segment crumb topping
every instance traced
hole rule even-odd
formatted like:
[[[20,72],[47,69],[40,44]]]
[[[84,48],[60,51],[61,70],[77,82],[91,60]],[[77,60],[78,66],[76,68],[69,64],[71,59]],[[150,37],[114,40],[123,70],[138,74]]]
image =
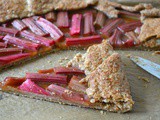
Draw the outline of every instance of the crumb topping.
[[[72,66],[73,67],[74,65],[79,68],[84,70],[87,74],[88,75],[79,82],[86,82],[88,85],[88,89],[87,87],[86,92],[89,98],[90,98],[90,102],[94,104],[98,103],[102,103],[105,110],[106,109],[112,111],[127,111],[132,109],[133,103],[134,103],[130,94],[130,89],[129,84],[122,69],[122,65],[120,57],[118,53],[114,53],[112,49],[109,44],[106,43],[108,42],[103,42],[103,43],[89,47],[86,53],[82,55],[83,54],[78,54],[70,61],[68,65]]]
[[[72,67],[72,66],[80,68],[80,69],[85,71],[85,74],[88,74],[96,69],[109,55],[110,57],[110,54],[114,51],[112,51],[113,49],[107,42],[105,39],[104,42],[102,44],[94,45],[93,45],[86,50],[88,51],[84,54],[83,55],[79,53],[70,61],[69,62],[67,66]]]
[[[140,34],[138,38],[139,38],[141,42],[143,42],[153,37],[158,38],[160,38],[160,18],[147,18],[149,19],[145,19],[143,24],[141,28]]]

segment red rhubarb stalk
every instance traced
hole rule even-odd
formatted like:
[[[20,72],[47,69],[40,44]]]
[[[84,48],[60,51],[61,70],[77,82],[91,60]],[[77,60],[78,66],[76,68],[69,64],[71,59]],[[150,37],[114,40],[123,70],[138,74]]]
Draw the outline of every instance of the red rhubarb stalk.
[[[51,84],[52,85],[48,86],[47,90],[54,96],[54,93],[57,97],[58,96],[63,99],[66,100],[70,101],[71,102],[83,104],[88,105],[89,103],[89,97],[88,99],[87,95],[78,93],[70,90],[68,89],[57,85]]]
[[[11,77],[6,77],[3,83],[4,88],[6,86],[19,87],[25,80],[25,78]]]
[[[105,14],[99,11],[97,14],[96,19],[94,23],[95,26],[102,27],[104,26],[106,20],[106,16],[104,15]]]
[[[55,41],[53,39],[49,39],[38,35],[35,35],[35,34],[25,30],[21,32],[20,31],[20,35],[24,37],[25,37],[25,38],[37,43],[40,43],[46,46],[51,46],[55,44]]]
[[[134,21],[136,22],[132,22],[124,24],[120,26],[118,26],[118,29],[123,32],[127,32],[135,30],[136,28],[142,26],[142,23],[139,21]]]
[[[69,21],[68,12],[58,12],[57,17],[57,24],[59,28],[68,28],[69,26]]]
[[[109,39],[110,44],[114,47],[121,47],[123,44],[122,39],[121,41],[122,36],[122,32],[117,29],[116,29],[113,34]]]
[[[49,20],[48,21],[52,22],[56,20],[56,16],[54,12],[48,12],[50,13],[45,14],[45,19]]]
[[[8,28],[0,27],[0,34],[9,34],[13,36],[17,35],[19,31],[15,29],[11,28]]]
[[[32,32],[38,35],[42,36],[46,36],[47,32],[46,34],[43,30],[39,29],[41,28],[37,26],[33,18],[26,18],[22,20],[25,24],[25,25],[29,27]]]
[[[17,19],[15,19],[12,23],[13,27],[21,31],[22,30],[27,29],[27,27],[21,20]]]
[[[135,41],[133,39],[129,39],[125,41],[124,46],[127,47],[131,47],[135,46]]]
[[[60,41],[60,40],[63,36],[64,35],[59,28],[47,20],[43,18],[39,18],[36,22],[46,31],[49,33],[50,33],[50,35],[56,42]]]
[[[39,49],[38,48],[41,46],[39,44],[33,43],[29,41],[24,40],[19,38],[13,37],[9,35],[6,35],[3,39],[3,40],[8,42],[9,43],[22,47],[26,49],[35,51]]]
[[[125,17],[133,19],[139,19],[140,18],[140,14],[136,13],[129,12],[127,11],[121,11],[123,10],[119,11],[119,15],[123,17]]]
[[[45,74],[50,73],[48,74],[53,73],[54,73],[54,69],[52,67],[51,69],[41,70],[38,71],[38,73],[41,73]]]
[[[75,46],[82,45],[87,45],[97,43],[101,43],[102,41],[102,39],[100,35],[96,35],[87,37],[75,38],[66,38],[66,45],[69,46],[74,46],[77,45]]]
[[[6,48],[7,46],[7,44],[2,42],[0,42],[0,48]]]
[[[111,35],[118,26],[119,25],[124,23],[124,20],[120,18],[116,18],[118,19],[113,19],[112,21],[108,21],[111,23],[106,25],[100,30],[101,34],[105,35],[106,37],[110,37]]]
[[[25,58],[29,57],[32,55],[29,53],[19,53],[21,54],[17,54],[5,56],[0,57],[0,62],[1,64],[5,64],[19,60]]]
[[[95,29],[93,23],[93,16],[92,12],[88,12],[84,14],[84,33],[85,35],[90,34],[95,34]]]
[[[44,89],[37,85],[29,79],[28,79],[22,83],[19,87],[20,90],[24,91],[38,94],[47,95],[47,96],[50,95],[49,92],[48,92]]]
[[[82,15],[80,14],[74,14],[72,17],[71,23],[70,34],[71,35],[79,35],[81,33],[81,29]]]
[[[58,74],[72,75],[84,75],[84,71],[81,70],[77,68],[73,67],[55,67],[54,70],[55,73]]]
[[[71,89],[78,92],[86,93],[86,86],[85,85],[80,83],[79,80],[80,82],[81,78],[76,76],[73,76],[70,81],[68,86],[69,88],[70,89]]]
[[[33,73],[26,73],[26,77],[27,79],[31,79],[32,81],[39,82],[51,82],[61,84],[67,84],[67,76],[52,74],[47,74]]]
[[[3,55],[9,54],[13,54],[22,53],[22,50],[24,49],[18,48],[4,48],[0,49],[0,56]]]
[[[0,40],[2,40],[4,37],[5,36],[0,36]]]

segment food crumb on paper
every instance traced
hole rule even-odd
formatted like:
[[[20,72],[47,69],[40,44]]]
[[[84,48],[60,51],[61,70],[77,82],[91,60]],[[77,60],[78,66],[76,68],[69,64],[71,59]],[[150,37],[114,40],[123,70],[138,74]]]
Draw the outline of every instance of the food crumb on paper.
[[[153,55],[160,55],[160,51],[154,51],[155,52],[151,54]]]
[[[126,57],[129,58],[131,57],[131,54],[127,54]]]
[[[102,109],[100,112],[101,115],[104,115],[105,113]]]
[[[141,80],[142,80],[147,83],[150,83],[149,79],[145,77],[138,76],[138,79]]]

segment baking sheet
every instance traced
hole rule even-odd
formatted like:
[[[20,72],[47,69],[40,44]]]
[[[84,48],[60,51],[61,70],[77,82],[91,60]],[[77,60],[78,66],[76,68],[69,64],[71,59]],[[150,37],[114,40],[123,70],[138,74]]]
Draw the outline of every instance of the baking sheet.
[[[99,120],[129,120],[160,120],[160,81],[148,73],[141,69],[129,60],[126,55],[131,54],[140,56],[156,62],[160,64],[160,55],[152,55],[153,52],[141,51],[118,51],[122,57],[122,60],[125,65],[124,68],[131,86],[131,90],[133,98],[135,102],[134,108],[131,112],[123,114],[113,113],[97,110],[83,108],[75,107],[76,106],[61,105],[54,103],[22,97],[17,96],[4,93],[0,92],[0,120],[60,120]],[[63,65],[78,52],[84,53],[83,49],[80,51],[74,50],[70,50],[66,51],[63,51],[52,53],[41,58],[36,59],[19,66],[13,67],[4,71],[0,72],[0,80],[3,80],[7,76],[18,76],[16,77],[24,76],[26,72],[35,72],[39,69],[45,69],[60,65]],[[149,83],[138,79],[139,76],[144,77],[149,79]]]

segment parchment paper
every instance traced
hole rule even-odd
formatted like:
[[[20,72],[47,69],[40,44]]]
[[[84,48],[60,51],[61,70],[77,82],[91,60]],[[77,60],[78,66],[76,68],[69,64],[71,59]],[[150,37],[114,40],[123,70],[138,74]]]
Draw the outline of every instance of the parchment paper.
[[[22,97],[17,96],[4,93],[0,92],[0,120],[160,120],[160,80],[159,80],[143,70],[130,61],[131,60],[125,56],[128,54],[137,55],[145,58],[151,60],[160,64],[160,55],[152,55],[153,52],[137,51],[119,51],[120,55],[122,56],[122,60],[125,65],[124,69],[127,75],[127,77],[130,83],[132,95],[135,102],[134,108],[131,112],[123,114],[113,113],[97,110],[83,108],[75,107],[76,106],[61,105],[54,103]],[[16,76],[20,77],[25,75],[25,72],[35,72],[39,69],[45,69],[60,65],[59,60],[60,59],[62,60],[64,64],[78,52],[85,52],[83,51],[70,50],[68,51],[62,51],[50,54],[38,59],[33,60],[22,65],[10,68],[0,73],[0,80],[2,80],[8,76]],[[144,77],[149,79],[149,83],[142,80],[137,77]],[[67,59],[63,61],[62,59]]]

